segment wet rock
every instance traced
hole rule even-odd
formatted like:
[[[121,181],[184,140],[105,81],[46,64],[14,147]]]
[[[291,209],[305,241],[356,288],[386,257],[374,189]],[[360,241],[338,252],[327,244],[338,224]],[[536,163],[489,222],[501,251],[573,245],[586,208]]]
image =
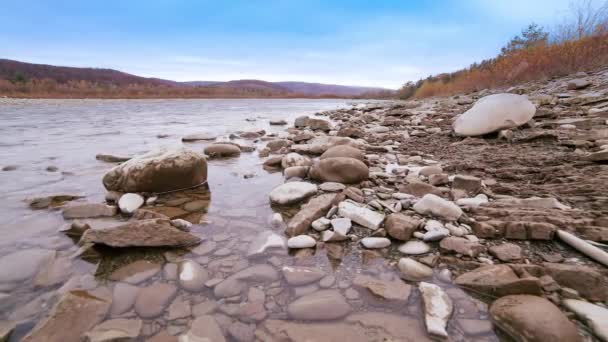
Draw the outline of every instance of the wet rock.
[[[432,276],[433,270],[429,267],[413,259],[409,258],[401,258],[398,263],[398,270],[399,268],[401,278],[411,281],[420,281],[428,278]]]
[[[185,247],[195,245],[200,242],[200,238],[186,232],[184,232],[172,226],[168,220],[158,219],[148,219],[146,220],[133,221],[116,227],[97,229],[90,229],[85,232],[81,239],[80,244],[91,243],[102,244],[113,247],[160,247],[164,246],[173,247]]]
[[[182,231],[186,231],[185,232],[189,231],[192,226],[192,223],[182,219],[174,219],[170,221],[170,224],[174,227]]]
[[[136,312],[140,317],[148,319],[160,316],[165,310],[165,309],[174,298],[177,292],[177,288],[173,285],[165,283],[155,283],[140,290],[135,300],[134,307]]]
[[[180,287],[188,291],[192,292],[196,292],[201,291],[205,286],[205,282],[209,281],[209,275],[206,269],[196,262],[192,260],[183,260],[178,265],[178,279]]]
[[[281,166],[285,169],[290,168],[288,167],[305,166],[310,166],[312,165],[312,161],[309,157],[303,156],[297,153],[289,153],[282,158],[281,162]]]
[[[218,298],[225,298],[239,295],[251,285],[257,284],[270,283],[279,279],[279,273],[271,266],[261,264],[263,265],[256,265],[245,269],[230,276],[214,287],[214,295]]]
[[[411,286],[399,279],[389,280],[379,279],[365,275],[357,275],[353,280],[353,286],[364,289],[374,296],[390,302],[390,304],[396,303],[400,305],[405,305],[409,298],[411,291]]]
[[[557,341],[570,342],[583,341],[578,334],[576,326],[551,302],[541,297],[526,295],[511,295],[499,299],[492,303],[489,311],[493,322],[497,326],[507,334],[516,340],[523,341]]]
[[[54,257],[53,251],[42,249],[34,249],[29,249],[21,250],[11,253],[0,258],[0,283],[4,284],[9,283],[17,283],[34,277],[38,272],[41,266],[43,265]]]
[[[270,152],[274,152],[279,150],[284,147],[287,147],[291,145],[291,141],[284,139],[277,139],[275,140],[269,141],[266,146],[266,148],[270,150]],[[280,160],[281,161],[278,162],[279,166],[282,161],[282,156]]]
[[[125,162],[131,159],[130,157],[119,156],[107,154],[97,154],[95,158],[98,160],[111,163],[118,163]]]
[[[138,319],[121,319],[116,319],[108,320],[96,326],[90,331],[85,334],[86,341],[93,342],[109,342],[123,340],[131,340],[136,339],[139,335],[143,325],[142,321]]]
[[[608,150],[602,150],[600,151],[591,153],[586,156],[586,159],[590,161],[600,162],[607,161],[608,161]]]
[[[453,310],[453,304],[446,292],[437,285],[429,283],[421,282],[419,288],[424,306],[425,318],[425,322],[427,330],[430,335],[445,338],[449,337],[446,329],[448,322]]]
[[[400,252],[407,255],[416,255],[428,253],[430,250],[430,246],[424,242],[415,240],[412,240],[405,243],[398,248],[399,252]]]
[[[517,245],[510,243],[504,243],[500,245],[489,247],[489,252],[498,259],[504,262],[509,262],[522,259],[522,253],[521,248]]]
[[[403,241],[408,241],[412,236],[413,232],[417,230],[417,229],[421,223],[421,221],[415,218],[401,214],[395,213],[387,216],[385,223],[385,228],[389,236],[395,239]]]
[[[206,315],[198,317],[192,322],[191,327],[187,334],[180,336],[180,341],[202,341],[225,342],[226,340],[222,330],[218,323],[214,317],[209,315]]]
[[[299,286],[309,284],[317,281],[324,277],[326,274],[325,272],[317,268],[308,267],[304,267],[298,266],[299,267],[283,266],[282,271],[283,275],[288,284],[294,286]]]
[[[128,193],[121,196],[118,202],[118,206],[121,212],[128,215],[132,214],[144,204],[144,198],[138,194],[132,193]]]
[[[12,333],[14,330],[16,326],[16,322],[6,321],[0,321],[0,342],[8,342]]]
[[[344,317],[352,310],[350,306],[339,292],[335,290],[321,290],[309,295],[301,297],[290,303],[287,308],[287,312],[292,319],[301,320],[321,321],[337,319]]]
[[[289,182],[280,185],[276,187],[270,192],[269,196],[272,203],[282,205],[289,205],[294,204],[300,202],[309,197],[315,194],[319,190],[315,184],[304,182]]]
[[[67,207],[63,210],[62,214],[65,219],[87,218],[104,217],[109,217],[113,216],[117,214],[117,208],[114,206],[110,206],[100,203],[86,203],[84,204],[74,204]]]
[[[446,200],[438,196],[431,194],[427,194],[413,206],[414,211],[422,215],[433,214],[431,215],[437,216],[450,221],[454,221],[458,219],[462,214],[462,209],[452,202]]]
[[[564,306],[574,313],[592,329],[595,335],[603,341],[608,341],[608,325],[605,324],[608,322],[608,310],[604,307],[580,300],[570,299],[565,299],[563,302]]]
[[[51,310],[47,317],[39,322],[28,335],[21,340],[27,342],[41,341],[48,342],[77,342],[81,341],[81,336],[103,320],[109,309],[111,304],[111,299],[108,294],[101,292],[92,293],[86,291],[76,290],[64,294]]]
[[[309,118],[306,123],[306,126],[313,130],[331,131],[331,126],[329,122],[325,120],[321,119],[313,118]]]
[[[303,234],[311,225],[313,221],[324,216],[331,207],[339,200],[341,196],[333,193],[325,194],[312,198],[309,202],[302,206],[301,210],[293,217],[292,217],[287,226],[286,233],[291,236]]]
[[[477,256],[485,249],[479,242],[471,241],[468,239],[460,237],[449,237],[442,239],[439,246],[443,250],[452,252],[473,257]]]
[[[269,123],[271,125],[285,125],[288,123],[285,120],[281,119],[277,119],[273,120],[270,120]]]
[[[384,220],[385,217],[384,214],[379,213],[363,207],[361,207],[354,203],[349,201],[344,201],[339,204],[338,208],[338,214],[349,219],[358,224],[367,228],[374,230],[378,229]]]
[[[189,300],[178,299],[174,300],[169,307],[167,319],[170,321],[178,320],[179,319],[190,318],[192,311],[191,306]]]
[[[112,295],[112,303],[110,313],[113,317],[124,313],[130,310],[133,306],[138,293],[139,293],[140,288],[129,284],[121,283],[117,283],[114,287]]]
[[[241,154],[241,150],[239,147],[232,144],[227,144],[219,143],[217,144],[213,144],[209,145],[204,148],[204,153],[211,158],[219,158],[236,157]]]
[[[539,295],[542,293],[541,286],[539,279],[535,277],[527,277],[521,278],[514,272],[512,268],[507,265],[493,265],[483,266],[461,275],[455,279],[455,284],[480,294],[484,294],[497,297],[514,294],[526,294]]]
[[[314,163],[310,170],[310,177],[313,179],[324,182],[335,182],[349,184],[358,183],[368,179],[369,175],[369,169],[364,163],[357,159],[344,157],[335,157],[331,158],[322,159]]]
[[[520,126],[531,120],[536,111],[536,107],[524,96],[513,94],[504,93],[491,95],[482,98],[475,103],[473,107],[458,117],[455,121],[453,125],[454,132],[460,136],[477,136],[501,130]]]
[[[353,158],[359,160],[363,162],[366,159],[362,151],[354,147],[347,145],[337,145],[339,146],[334,146],[328,149],[321,155],[320,159],[334,158],[337,157]]]
[[[290,248],[310,248],[315,246],[316,244],[316,240],[310,236],[306,235],[299,235],[291,237],[287,241],[287,246]]]
[[[361,238],[360,242],[365,248],[372,249],[376,249],[385,248],[391,245],[391,241],[387,238],[379,237],[366,237],[362,239]]]
[[[161,192],[188,188],[199,185],[207,180],[207,163],[203,155],[194,152],[183,148],[184,149],[155,151],[134,158],[112,169],[103,176],[103,183],[107,190],[139,193],[144,192]]]
[[[266,231],[259,234],[250,244],[247,255],[249,257],[253,257],[264,254],[267,251],[277,251],[286,250],[287,247],[285,238],[282,236],[277,234],[270,231]]]
[[[44,209],[50,207],[54,208],[62,205],[66,202],[72,201],[83,197],[83,196],[63,194],[53,195],[44,197],[40,197],[30,200],[29,204],[30,208],[35,209]]]
[[[161,268],[160,264],[151,262],[146,260],[137,260],[137,261],[130,263],[115,270],[110,274],[109,279],[115,281],[120,281],[126,283],[135,285],[153,277],[160,272]]]

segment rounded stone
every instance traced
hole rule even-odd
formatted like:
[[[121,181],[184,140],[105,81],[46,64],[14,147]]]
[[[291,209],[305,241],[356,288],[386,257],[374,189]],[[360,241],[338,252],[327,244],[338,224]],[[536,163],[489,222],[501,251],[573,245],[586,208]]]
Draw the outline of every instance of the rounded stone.
[[[207,155],[211,158],[234,157],[240,155],[241,151],[239,147],[235,145],[231,144],[213,144],[205,147],[204,151],[206,155]]]
[[[188,291],[194,292],[201,291],[205,286],[205,282],[209,280],[209,274],[201,265],[196,262],[192,260],[184,260],[178,264],[178,279],[180,286],[184,289]]]
[[[401,258],[398,263],[398,268],[401,273],[400,275],[403,279],[411,281],[418,281],[423,280],[432,276],[433,270],[429,267],[413,259],[409,258]]]
[[[294,204],[303,200],[313,195],[317,192],[317,187],[315,184],[304,182],[290,182],[279,185],[270,192],[269,196],[272,203],[282,205],[289,205]]]
[[[430,246],[424,242],[415,240],[412,240],[405,243],[398,248],[399,252],[409,255],[416,255],[428,253],[430,250]]]
[[[346,145],[339,145],[331,147],[321,155],[320,159],[325,159],[329,158],[342,157],[353,158],[364,162],[364,155],[362,151],[354,147]]]
[[[362,239],[361,239],[360,243],[366,248],[371,249],[377,249],[384,248],[390,246],[391,242],[388,238],[378,237],[366,237]]]
[[[132,214],[144,204],[144,199],[141,195],[134,193],[126,193],[119,198],[118,204],[120,211],[125,214]]]
[[[295,236],[288,239],[287,244],[289,248],[311,248],[315,246],[317,241],[313,238],[307,235],[297,235],[299,236]]]

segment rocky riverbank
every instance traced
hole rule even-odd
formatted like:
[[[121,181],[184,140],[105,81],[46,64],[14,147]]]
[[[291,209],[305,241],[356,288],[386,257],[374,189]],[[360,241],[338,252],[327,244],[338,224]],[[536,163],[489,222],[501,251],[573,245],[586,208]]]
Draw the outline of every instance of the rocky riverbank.
[[[58,233],[70,235],[78,245],[63,250],[25,249],[0,257],[0,306],[3,310],[0,337],[23,336],[25,341],[108,341],[118,339],[156,341],[198,340],[221,341],[352,341],[499,340],[563,341],[608,340],[605,324],[608,313],[607,259],[604,244],[608,239],[608,70],[514,87],[446,98],[362,105],[299,118],[282,133],[269,134],[262,130],[240,131],[223,138],[207,132],[182,137],[186,148],[151,152],[134,158],[100,154],[97,159],[117,164],[102,177],[107,193],[104,203],[92,201],[79,194],[61,194],[30,200],[32,210],[60,211],[67,225]],[[235,161],[256,152],[262,169],[243,170],[222,200],[226,202],[220,214],[208,212],[214,190],[207,177],[220,167],[215,161]],[[12,295],[31,286],[45,291],[26,302]],[[93,266],[93,272],[70,272],[85,262]],[[268,183],[268,177],[280,174],[283,181]]]

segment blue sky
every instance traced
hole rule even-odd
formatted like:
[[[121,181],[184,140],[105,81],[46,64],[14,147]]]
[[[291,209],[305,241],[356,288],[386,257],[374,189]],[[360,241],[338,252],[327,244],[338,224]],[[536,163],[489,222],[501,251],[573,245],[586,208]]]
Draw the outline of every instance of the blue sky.
[[[271,81],[302,81],[397,88],[407,81],[438,73],[456,70],[476,61],[494,56],[509,38],[533,21],[546,26],[554,25],[566,14],[570,0],[498,0],[358,1],[319,1],[313,0],[291,1],[120,0],[95,1],[91,0],[0,0],[0,57],[30,62],[72,66],[113,68],[138,75],[183,81],[204,80],[261,79]]]

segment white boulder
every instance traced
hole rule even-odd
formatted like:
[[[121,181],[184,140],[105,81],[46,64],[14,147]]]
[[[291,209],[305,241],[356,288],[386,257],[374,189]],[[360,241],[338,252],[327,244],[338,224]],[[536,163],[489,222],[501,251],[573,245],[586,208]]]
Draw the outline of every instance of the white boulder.
[[[515,94],[504,93],[486,96],[482,98],[475,103],[473,107],[458,117],[453,125],[454,132],[460,136],[477,136],[501,130],[520,126],[532,119],[536,111],[535,105],[524,96]]]

